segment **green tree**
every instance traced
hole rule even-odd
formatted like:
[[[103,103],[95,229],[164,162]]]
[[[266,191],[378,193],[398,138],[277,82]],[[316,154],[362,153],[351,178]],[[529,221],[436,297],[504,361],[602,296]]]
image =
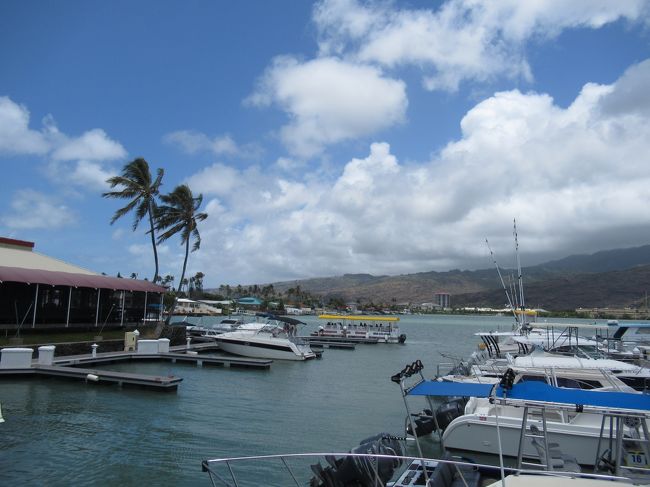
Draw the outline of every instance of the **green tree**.
[[[112,177],[107,180],[113,190],[116,186],[121,190],[105,192],[101,196],[108,198],[130,199],[130,203],[116,211],[111,220],[111,225],[120,218],[132,211],[135,210],[135,216],[133,226],[134,232],[139,224],[146,215],[149,219],[151,240],[154,255],[155,267],[153,282],[157,281],[159,270],[159,264],[156,243],[154,219],[157,204],[156,200],[165,170],[158,168],[155,180],[152,180],[151,172],[147,161],[142,158],[137,158],[127,164],[123,167],[121,175]]]
[[[194,279],[196,291],[203,292],[203,278],[205,277],[204,273],[203,273],[199,271],[195,274]]]
[[[159,196],[162,204],[158,206],[156,213],[157,221],[156,229],[161,232],[158,238],[158,243],[164,242],[171,237],[180,233],[181,243],[185,245],[185,255],[178,290],[180,291],[185,280],[185,275],[190,249],[190,240],[194,240],[192,251],[200,249],[201,239],[197,226],[198,222],[205,220],[209,215],[199,211],[203,198],[201,194],[195,197],[188,185],[178,185],[171,193]]]

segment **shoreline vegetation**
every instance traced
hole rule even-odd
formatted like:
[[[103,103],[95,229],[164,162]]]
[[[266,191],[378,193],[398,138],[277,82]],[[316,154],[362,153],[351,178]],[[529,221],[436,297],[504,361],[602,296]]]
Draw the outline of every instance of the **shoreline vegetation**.
[[[56,330],[49,331],[43,328],[32,328],[21,330],[19,335],[16,335],[15,330],[6,329],[4,334],[0,332],[0,347],[13,346],[30,346],[50,344],[73,343],[84,343],[97,342],[101,345],[101,341],[122,340],[126,331],[134,331],[130,328],[117,328],[112,327],[99,330],[86,329],[77,331],[71,330],[60,331]],[[537,321],[546,320],[550,318],[596,320],[620,319],[625,320],[650,320],[648,313],[643,313],[643,317],[635,317],[631,315],[609,315],[605,314],[595,317],[571,311],[551,312],[538,314]],[[509,324],[513,314],[482,311],[471,312],[467,310],[451,310],[410,313],[406,315],[435,316],[453,315],[458,316],[500,316],[503,320],[503,325]],[[147,328],[152,328],[145,326],[138,327],[139,331],[146,333]],[[404,314],[396,312],[385,316]],[[224,317],[230,316],[224,313]]]

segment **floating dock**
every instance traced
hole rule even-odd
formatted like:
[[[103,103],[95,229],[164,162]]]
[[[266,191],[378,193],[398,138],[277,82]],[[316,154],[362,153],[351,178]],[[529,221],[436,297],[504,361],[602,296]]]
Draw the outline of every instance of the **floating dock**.
[[[350,342],[334,342],[310,340],[309,343],[312,348],[321,348],[340,349],[355,350],[357,344]]]
[[[87,382],[100,383],[112,383],[121,386],[127,385],[165,391],[175,391],[182,380],[182,378],[174,376],[156,376],[81,368],[75,367],[53,366],[48,366],[36,364],[30,368],[6,369],[0,369],[0,377],[13,376],[35,376],[56,377],[80,380]]]
[[[316,336],[310,335],[308,336],[300,336],[299,338],[306,340],[310,343],[314,342],[321,343],[336,343],[369,344],[375,344],[379,343],[379,338],[369,338],[347,337],[330,336],[318,335]]]
[[[182,380],[179,376],[159,376],[117,371],[90,369],[89,366],[121,362],[144,361],[163,361],[191,363],[201,366],[213,366],[264,369],[269,369],[273,360],[248,358],[221,354],[199,355],[198,351],[210,351],[218,349],[216,343],[207,343],[187,346],[171,347],[169,352],[147,353],[132,351],[121,351],[53,357],[54,346],[39,347],[39,355],[44,348],[50,353],[48,360],[43,363],[40,359],[32,359],[32,348],[14,349],[3,349],[2,353],[8,353],[18,357],[17,363],[2,363],[0,369],[0,377],[32,377],[36,376],[66,378],[91,383],[110,384],[139,387],[162,391],[175,391]]]
[[[90,355],[65,356],[54,358],[53,365],[60,366],[77,366],[95,364],[101,364],[131,361],[163,361],[193,363],[199,366],[211,365],[212,366],[227,366],[233,368],[247,368],[268,369],[273,360],[238,357],[230,355],[216,355],[212,354],[208,356],[199,355],[195,349],[190,349],[188,353],[179,353],[175,352],[150,354],[131,352],[116,352],[98,353],[95,358]],[[204,350],[209,347],[200,347]]]

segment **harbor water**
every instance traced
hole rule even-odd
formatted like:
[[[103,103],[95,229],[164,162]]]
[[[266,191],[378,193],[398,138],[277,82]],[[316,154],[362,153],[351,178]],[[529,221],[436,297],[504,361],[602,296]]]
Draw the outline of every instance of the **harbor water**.
[[[358,345],[355,350],[325,349],[322,359],[305,362],[275,361],[269,370],[217,368],[162,362],[111,364],[103,368],[163,376],[176,375],[184,378],[176,393],[168,393],[49,379],[13,379],[0,381],[0,402],[6,423],[0,424],[0,480],[3,485],[210,485],[209,476],[201,471],[201,460],[209,458],[307,452],[346,452],[365,438],[381,432],[403,435],[405,410],[399,387],[389,379],[407,364],[420,359],[424,366],[425,377],[434,377],[438,365],[468,356],[478,345],[477,331],[510,330],[512,317],[422,315],[401,317],[400,328],[408,337],[404,345]],[[273,480],[270,465],[252,464],[246,475],[256,475],[268,485],[284,485],[282,480]],[[319,320],[315,317],[300,317],[309,324],[300,331],[304,335],[316,330]],[[416,401],[413,409],[425,407]],[[303,475],[310,476],[308,464]]]

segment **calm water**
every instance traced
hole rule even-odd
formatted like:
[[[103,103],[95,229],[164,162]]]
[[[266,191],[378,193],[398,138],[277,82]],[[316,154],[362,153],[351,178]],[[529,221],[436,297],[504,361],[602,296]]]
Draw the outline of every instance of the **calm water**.
[[[427,378],[435,374],[437,364],[450,361],[441,354],[464,358],[476,348],[479,340],[472,334],[478,330],[510,329],[510,317],[408,316],[401,318],[400,328],[408,337],[405,345],[359,345],[355,351],[326,349],[322,359],[302,363],[276,361],[267,372],[163,363],[113,364],[105,368],[159,375],[176,375],[184,378],[177,393],[164,393],[48,379],[1,381],[0,401],[6,422],[0,425],[0,483],[7,485],[143,485],[210,485],[208,475],[201,472],[201,459],[231,456],[305,452],[348,451],[363,439],[380,432],[402,434],[405,412],[398,386],[389,377],[416,359],[422,360]],[[255,471],[268,483],[270,474],[263,465],[256,465]],[[303,333],[315,330],[319,319],[306,316],[308,324]],[[285,481],[275,480],[270,484],[283,485]]]

